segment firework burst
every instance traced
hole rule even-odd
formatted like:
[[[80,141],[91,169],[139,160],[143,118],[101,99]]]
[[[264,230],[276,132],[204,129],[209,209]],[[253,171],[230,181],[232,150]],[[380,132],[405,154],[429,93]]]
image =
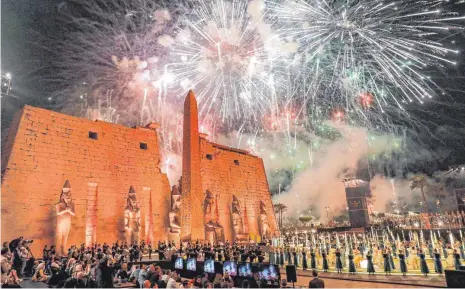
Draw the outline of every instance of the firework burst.
[[[319,0],[294,0],[290,1],[270,1],[269,6],[275,16],[275,25],[280,37],[290,38],[299,44],[299,48],[292,61],[284,64],[288,67],[293,66],[299,67],[296,74],[306,85],[304,101],[312,106],[325,107],[330,111],[342,107],[355,123],[374,128],[381,126],[390,129],[389,114],[404,114],[404,118],[409,118],[406,111],[409,103],[423,104],[425,100],[445,91],[437,86],[428,72],[434,70],[436,74],[445,67],[454,66],[457,49],[448,47],[454,34],[463,28],[460,24],[464,18],[456,13],[447,11],[454,4],[447,1],[385,1],[335,0],[331,1]]]
[[[224,121],[230,120],[234,121],[246,119],[260,119],[262,114],[269,108],[274,84],[272,67],[274,55],[270,45],[270,40],[265,35],[264,30],[268,28],[257,16],[261,11],[260,2],[255,1],[249,2],[240,0],[228,1],[197,1],[191,13],[184,18],[176,42],[172,48],[173,63],[168,65],[168,70],[175,74],[180,86],[177,91],[178,97],[184,97],[188,89],[194,89],[200,105],[200,115],[206,115],[213,114],[217,115]]]

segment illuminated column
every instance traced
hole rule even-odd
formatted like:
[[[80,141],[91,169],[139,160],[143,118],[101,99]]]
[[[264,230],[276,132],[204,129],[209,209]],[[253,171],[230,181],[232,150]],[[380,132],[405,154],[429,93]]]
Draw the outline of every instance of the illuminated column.
[[[97,205],[97,200],[98,196],[97,183],[88,183],[87,194],[86,218],[86,247],[90,247],[94,243],[96,243],[97,217],[98,212]]]
[[[145,238],[146,244],[152,244],[153,240],[153,218],[152,203],[152,199],[151,188],[149,187],[143,187],[143,194],[144,198],[148,199],[148,205],[145,209]]]

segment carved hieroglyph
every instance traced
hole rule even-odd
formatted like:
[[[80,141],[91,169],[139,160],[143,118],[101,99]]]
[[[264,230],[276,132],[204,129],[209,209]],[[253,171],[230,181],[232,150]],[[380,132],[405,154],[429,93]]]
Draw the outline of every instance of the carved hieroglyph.
[[[63,254],[67,252],[67,242],[69,234],[71,227],[71,221],[73,216],[75,216],[74,204],[72,200],[70,181],[66,180],[61,193],[59,202],[56,205],[57,222],[56,233],[56,247],[59,253]]]
[[[139,205],[136,198],[136,193],[133,187],[131,185],[127,198],[127,205],[126,205],[124,218],[125,226],[126,242],[129,244],[138,243],[140,238],[140,210]]]

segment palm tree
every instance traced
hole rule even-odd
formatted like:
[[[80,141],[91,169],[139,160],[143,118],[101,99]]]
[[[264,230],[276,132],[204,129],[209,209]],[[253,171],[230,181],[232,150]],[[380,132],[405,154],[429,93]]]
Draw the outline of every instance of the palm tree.
[[[287,208],[288,207],[281,203],[278,203],[273,205],[275,213],[279,214],[278,215],[279,223],[279,227],[280,231],[282,230],[283,214],[284,210],[285,212]]]
[[[428,204],[426,200],[425,188],[429,186],[428,181],[427,183],[427,178],[424,174],[420,174],[411,178],[410,181],[412,182],[410,188],[412,190],[419,188],[422,194],[423,203],[426,208],[427,208],[428,212],[430,211],[429,208]]]

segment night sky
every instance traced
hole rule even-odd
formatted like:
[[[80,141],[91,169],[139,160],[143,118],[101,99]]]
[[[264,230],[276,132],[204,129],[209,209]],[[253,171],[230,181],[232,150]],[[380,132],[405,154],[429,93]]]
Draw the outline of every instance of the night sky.
[[[50,73],[50,54],[46,49],[53,49],[53,46],[43,47],[48,34],[60,35],[60,29],[54,25],[53,19],[61,0],[1,0],[1,73],[11,72],[12,76],[12,96],[2,96],[2,145],[5,139],[5,133],[12,116],[22,105],[27,104],[55,109],[47,100],[56,88],[53,83],[48,82],[42,76]],[[438,83],[448,91],[449,95],[443,96],[427,103],[412,113],[421,118],[427,123],[434,135],[434,138],[427,132],[420,132],[421,139],[433,153],[437,153],[438,160],[434,163],[424,163],[412,167],[411,170],[428,171],[446,168],[450,165],[457,165],[465,163],[465,82],[463,77],[465,70],[465,51],[462,51],[460,64],[440,74],[433,76]],[[463,33],[454,37],[458,43],[465,43]]]

